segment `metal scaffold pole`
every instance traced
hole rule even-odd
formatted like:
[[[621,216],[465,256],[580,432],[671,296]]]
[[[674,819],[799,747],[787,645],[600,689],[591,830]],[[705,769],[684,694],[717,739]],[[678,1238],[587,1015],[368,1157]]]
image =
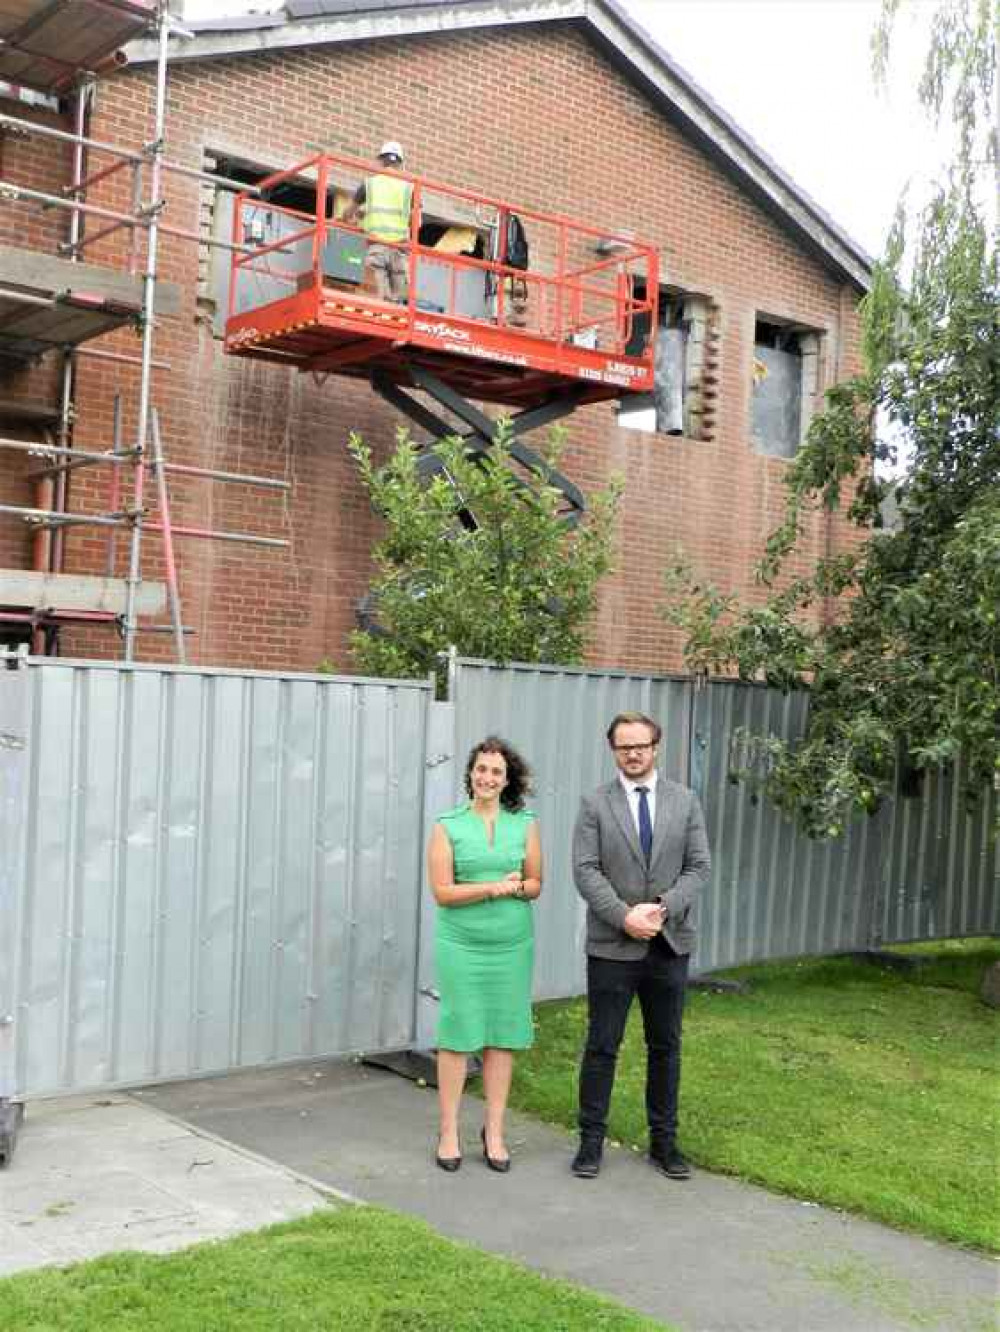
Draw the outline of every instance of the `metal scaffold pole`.
[[[176,563],[174,551],[169,499],[163,462],[163,454],[158,413],[154,407],[151,418],[153,466],[157,489],[170,613],[178,662],[186,665],[186,658]]]
[[[93,50],[85,62],[71,46],[51,58],[60,70],[76,72],[76,97],[73,130],[0,113],[0,131],[66,144],[72,148],[70,182],[59,191],[37,189],[0,171],[0,204],[29,204],[69,211],[66,239],[56,248],[72,262],[115,233],[124,231],[128,242],[128,274],[141,273],[141,287],[130,304],[141,331],[141,355],[81,345],[94,331],[59,346],[63,353],[58,407],[49,413],[55,432],[38,442],[0,436],[0,453],[16,451],[39,461],[25,477],[39,488],[33,505],[0,503],[0,516],[20,517],[34,532],[35,569],[22,585],[26,599],[50,576],[57,579],[64,573],[68,530],[95,528],[108,535],[104,566],[123,614],[77,607],[67,612],[27,604],[2,613],[3,622],[57,630],[68,623],[117,622],[122,630],[125,661],[135,660],[139,632],[173,633],[180,662],[186,658],[181,620],[175,539],[209,540],[286,550],[290,542],[278,537],[173,523],[167,478],[172,475],[288,493],[288,480],[197,465],[199,459],[168,463],[153,400],[152,371],[171,371],[171,361],[154,357],[157,312],[164,300],[159,247],[167,237],[202,247],[251,254],[250,247],[164,222],[167,174],[257,196],[256,186],[166,156],[169,41],[190,35],[171,13],[169,0],[92,0],[132,22],[113,37],[120,39],[153,30],[157,48],[150,138],[138,150],[88,135],[92,91],[103,64]],[[139,368],[134,436],[125,441],[122,391],[115,393],[111,447],[74,437],[81,357]],[[143,543],[150,534],[163,539],[171,624],[138,624],[143,599]],[[80,469],[95,466],[109,468],[108,508],[97,512],[72,512],[69,478]],[[64,5],[32,0],[37,9],[29,23],[4,38],[12,50],[21,51],[20,38],[34,38]],[[0,294],[45,312],[59,308],[63,296],[17,288]],[[116,176],[131,183],[130,202],[113,208],[114,194],[97,203],[88,196]],[[126,578],[118,580],[117,530],[127,537]],[[36,92],[69,86],[50,77],[46,66]],[[126,468],[134,478],[130,493],[125,476]],[[148,512],[150,494],[159,513]],[[31,42],[21,52],[32,57]]]
[[[136,601],[141,574],[142,509],[145,453],[149,431],[152,366],[155,325],[155,301],[157,274],[158,220],[163,204],[161,196],[162,162],[165,132],[167,68],[170,21],[166,0],[161,0],[158,12],[158,50],[153,138],[147,147],[150,164],[150,195],[147,207],[147,243],[142,316],[142,342],[138,416],[136,429],[133,516],[130,541],[124,622],[124,654],[126,662],[134,660],[137,630]]]
[[[82,80],[77,89],[74,113],[75,139],[72,156],[72,176],[73,198],[78,199],[84,173],[85,151],[83,140],[86,124],[86,115],[89,96],[89,84]],[[72,350],[68,349],[63,352],[61,374],[58,443],[65,448],[69,445],[72,431],[73,409],[73,392],[75,368]],[[78,246],[82,236],[84,216],[77,208],[70,213],[69,228],[70,260],[78,263]],[[62,569],[64,554],[63,531],[58,528],[53,532],[48,565],[54,573]],[[65,511],[67,504],[67,475],[61,474],[55,478],[54,508],[59,511]]]

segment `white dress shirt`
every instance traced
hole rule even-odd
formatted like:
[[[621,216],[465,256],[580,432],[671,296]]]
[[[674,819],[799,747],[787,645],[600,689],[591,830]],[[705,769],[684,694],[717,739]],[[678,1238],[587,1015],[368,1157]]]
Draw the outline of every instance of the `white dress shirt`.
[[[637,834],[639,830],[639,800],[638,787],[643,786],[648,790],[647,801],[650,817],[651,828],[655,829],[656,807],[656,795],[658,776],[656,768],[645,778],[638,782],[634,782],[619,772],[619,779],[627,795],[629,806]]]

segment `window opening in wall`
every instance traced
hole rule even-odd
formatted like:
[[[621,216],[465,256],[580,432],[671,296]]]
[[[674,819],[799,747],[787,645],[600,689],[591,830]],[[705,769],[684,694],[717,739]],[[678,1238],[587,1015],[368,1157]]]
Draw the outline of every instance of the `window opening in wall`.
[[[652,393],[630,395],[619,403],[618,424],[627,429],[694,438],[709,438],[714,428],[717,337],[713,307],[707,298],[662,285],[659,291],[655,353],[655,387]],[[640,354],[650,334],[650,315],[646,313],[635,317],[631,339],[626,347],[627,354]],[[647,285],[640,279],[633,279],[633,291],[637,299],[645,299]]]
[[[244,217],[243,233],[236,241],[256,244],[269,243],[306,225],[278,208],[312,214],[315,208],[315,184],[304,179],[281,182],[259,206],[249,206]],[[199,279],[199,305],[204,320],[212,322],[214,336],[222,337],[228,312],[232,252],[223,248],[203,249]],[[216,242],[232,241],[233,214],[238,191],[227,186],[207,184],[202,187],[201,232]],[[252,186],[273,173],[277,168],[229,155],[208,152],[205,156],[204,169]],[[305,255],[297,253],[301,246],[292,246],[288,252],[275,251],[272,262],[274,268],[293,270],[299,262],[305,263]],[[274,284],[276,295],[287,295],[288,288],[279,278],[262,275],[260,282]]]
[[[756,450],[770,456],[792,458],[803,441],[814,411],[818,386],[818,367],[820,335],[817,331],[757,316],[755,327],[752,379],[752,442]]]

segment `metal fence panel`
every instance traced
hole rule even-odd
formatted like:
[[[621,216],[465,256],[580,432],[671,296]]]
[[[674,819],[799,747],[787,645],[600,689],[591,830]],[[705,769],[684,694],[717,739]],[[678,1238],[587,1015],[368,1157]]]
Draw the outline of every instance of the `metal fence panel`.
[[[584,983],[584,909],[573,885],[569,849],[580,797],[614,774],[604,730],[617,711],[642,710],[662,723],[661,770],[700,792],[708,822],[714,872],[701,905],[697,971],[768,958],[841,952],[891,942],[1000,932],[1000,844],[990,836],[998,795],[966,812],[955,775],[930,774],[919,797],[888,800],[875,818],[853,820],[842,840],[815,843],[729,776],[737,729],[792,738],[801,732],[807,699],[726,680],[696,690],[692,680],[556,668],[455,663],[451,704],[434,704],[429,684],[29,660],[0,674],[0,1097],[109,1087],[354,1050],[388,1051],[427,1041],[435,1009],[417,993],[430,988],[432,906],[421,889],[427,828],[440,809],[461,799],[466,754],[489,732],[506,736],[533,765],[546,866],[546,888],[537,907],[536,998],[578,995]]]
[[[975,807],[966,808],[961,792],[964,771],[960,765],[957,770],[927,773],[917,797],[896,796],[887,818],[883,890],[873,928],[874,940],[883,943],[1000,933],[1000,840],[992,835],[997,813],[998,793],[991,789]]]
[[[525,665],[503,668],[461,660],[455,672],[456,730],[456,802],[463,797],[461,785],[467,755],[473,744],[492,732],[505,737],[523,754],[535,773],[535,793],[530,802],[539,815],[545,865],[545,886],[536,908],[535,997],[542,1000],[581,993],[584,977],[585,910],[573,884],[570,855],[572,831],[581,797],[609,779],[615,771],[605,735],[607,724],[619,711],[638,710],[657,719],[664,729],[660,769],[672,779],[687,782],[691,681],[670,678]]]
[[[800,834],[792,823],[765,800],[756,798],[745,784],[730,781],[735,734],[740,730],[787,739],[799,734],[805,719],[806,697],[735,682],[714,680],[699,691],[695,702],[693,783],[704,805],[714,868],[700,907],[701,930],[695,962],[697,970],[708,971],[761,959],[844,951],[866,947],[871,912],[879,892],[879,821],[862,818],[852,820],[841,839],[819,842]]]
[[[928,772],[918,796],[903,796],[898,789],[873,817],[853,817],[841,838],[821,842],[807,838],[765,801],[756,802],[746,786],[727,783],[734,733],[741,727],[752,733],[795,739],[804,728],[808,698],[737,682],[712,681],[697,699],[694,743],[705,755],[697,783],[706,809],[715,860],[713,876],[702,910],[704,929],[696,963],[705,970],[761,959],[862,950],[892,943],[1000,933],[1000,844],[991,836],[998,794],[989,790],[971,811],[961,800],[961,772]]]
[[[428,744],[425,762],[426,772],[424,792],[425,826],[428,834],[438,814],[455,804],[461,765],[455,742],[455,705],[448,702],[435,702],[430,705],[428,720]],[[424,865],[417,985],[417,1049],[426,1050],[434,1047],[439,1011],[439,997],[435,972],[434,941],[437,909]]]
[[[14,1036],[17,1005],[17,975],[20,898],[19,887],[23,877],[23,833],[28,802],[28,772],[26,746],[27,724],[27,689],[23,671],[6,670],[0,657],[0,1121],[3,1117],[3,1101],[13,1097],[16,1085]]]
[[[992,792],[971,814],[964,810],[954,776],[930,774],[921,797],[888,800],[874,817],[853,817],[840,838],[820,842],[804,836],[791,821],[730,776],[737,731],[795,739],[804,727],[808,698],[735,681],[715,680],[696,689],[690,680],[530,666],[497,667],[460,661],[455,671],[457,780],[470,746],[492,730],[510,739],[535,768],[547,881],[537,911],[535,998],[556,998],[583,992],[584,910],[571,881],[570,844],[579,798],[614,773],[603,730],[615,712],[636,708],[660,720],[665,730],[660,765],[665,774],[696,788],[705,809],[714,869],[699,908],[700,936],[693,969],[704,973],[759,960],[863,950],[884,943],[1000,933],[1000,844],[989,836],[998,797]]]
[[[0,691],[9,697],[10,679],[25,680],[29,695],[26,792],[16,794],[26,846],[21,869],[4,850],[5,879],[16,878],[19,908],[14,1080],[19,1094],[40,1094],[184,1076],[315,1055],[407,1047],[413,1038],[422,828],[422,780],[429,684],[39,661],[0,676]]]

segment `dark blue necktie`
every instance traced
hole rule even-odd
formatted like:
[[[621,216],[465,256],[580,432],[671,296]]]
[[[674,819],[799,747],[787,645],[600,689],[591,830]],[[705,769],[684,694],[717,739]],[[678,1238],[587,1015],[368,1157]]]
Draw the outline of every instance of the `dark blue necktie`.
[[[648,865],[651,856],[653,833],[648,799],[649,787],[639,786],[635,788],[639,796],[638,811],[638,826],[641,848],[645,859]]]

